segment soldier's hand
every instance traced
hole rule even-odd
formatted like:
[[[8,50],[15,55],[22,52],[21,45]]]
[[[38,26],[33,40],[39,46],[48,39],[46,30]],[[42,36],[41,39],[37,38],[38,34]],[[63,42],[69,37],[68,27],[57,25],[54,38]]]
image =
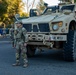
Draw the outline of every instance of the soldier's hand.
[[[25,48],[27,45],[27,43],[24,43]]]
[[[29,36],[28,40],[32,40],[31,36],[30,38]]]
[[[15,49],[16,45],[14,45],[14,47]]]

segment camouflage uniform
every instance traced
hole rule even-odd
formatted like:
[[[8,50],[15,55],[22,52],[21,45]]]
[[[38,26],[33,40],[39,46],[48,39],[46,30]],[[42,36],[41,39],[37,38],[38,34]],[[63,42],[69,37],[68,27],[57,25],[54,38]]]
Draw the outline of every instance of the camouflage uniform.
[[[14,48],[14,28],[13,27],[9,30],[9,34],[12,41],[12,45]]]
[[[6,35],[6,28],[3,28],[3,37],[7,36]]]
[[[16,47],[16,63],[19,63],[20,55],[22,56],[24,63],[24,65],[28,63],[27,56],[26,51],[27,53],[27,50],[25,46],[24,45],[25,42],[27,42],[26,36],[26,32],[27,32],[25,28],[23,27],[19,28],[18,27],[15,31],[15,35]]]

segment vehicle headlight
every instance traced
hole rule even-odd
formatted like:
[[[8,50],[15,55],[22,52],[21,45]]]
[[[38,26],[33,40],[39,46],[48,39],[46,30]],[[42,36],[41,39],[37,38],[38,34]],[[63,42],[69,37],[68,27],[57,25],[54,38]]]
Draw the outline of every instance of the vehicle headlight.
[[[58,26],[61,27],[63,24],[63,22],[58,22]]]
[[[62,27],[63,23],[62,21],[58,22],[52,22],[52,29],[56,31],[57,29],[58,31],[59,27]]]
[[[54,24],[56,25],[53,25],[52,29],[53,27],[53,31],[54,29],[55,31],[59,29],[59,28],[58,24]]]

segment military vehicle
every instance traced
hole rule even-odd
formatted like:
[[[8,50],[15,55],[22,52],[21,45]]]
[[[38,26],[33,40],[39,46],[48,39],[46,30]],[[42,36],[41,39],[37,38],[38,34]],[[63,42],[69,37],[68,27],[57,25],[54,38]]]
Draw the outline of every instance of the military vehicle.
[[[45,48],[54,49],[52,48],[63,50],[63,56],[66,61],[75,61],[76,55],[75,57],[76,53],[76,4],[67,4],[60,7],[58,6],[52,7],[47,7],[45,11],[44,11],[42,15],[31,17],[30,17],[27,19],[22,19],[23,26],[27,29],[27,35],[29,39],[28,38],[27,49],[27,53],[29,56],[33,56],[35,53],[36,48],[42,49]]]

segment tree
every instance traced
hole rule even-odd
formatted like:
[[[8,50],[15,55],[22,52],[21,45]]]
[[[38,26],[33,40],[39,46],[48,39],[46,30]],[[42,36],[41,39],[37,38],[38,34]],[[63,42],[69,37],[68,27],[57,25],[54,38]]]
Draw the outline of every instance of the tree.
[[[0,0],[0,21],[4,20],[3,19],[3,15],[7,12],[7,5],[6,0]]]
[[[29,13],[29,10],[32,9],[33,9],[35,2],[35,0],[29,1],[31,0],[27,0],[24,2],[26,9],[27,13]]]
[[[76,2],[76,0],[73,1]]]
[[[8,4],[7,12],[9,17],[11,18],[14,17],[15,14],[19,14],[22,10],[20,10],[24,7],[23,6],[22,0],[16,0],[10,1],[12,0],[7,0]]]
[[[8,25],[14,22],[14,18],[15,14],[19,14],[22,15],[23,14],[22,10],[24,5],[22,1],[23,0],[12,0],[14,1],[8,0],[0,0],[0,21],[2,24],[2,25],[6,26],[4,25]]]
[[[3,22],[5,19],[5,15],[7,11],[7,4],[6,0],[0,0],[0,27],[6,26],[5,25]]]
[[[41,12],[45,9],[44,2],[45,1],[41,0],[38,2],[37,9],[41,10],[39,11]]]

